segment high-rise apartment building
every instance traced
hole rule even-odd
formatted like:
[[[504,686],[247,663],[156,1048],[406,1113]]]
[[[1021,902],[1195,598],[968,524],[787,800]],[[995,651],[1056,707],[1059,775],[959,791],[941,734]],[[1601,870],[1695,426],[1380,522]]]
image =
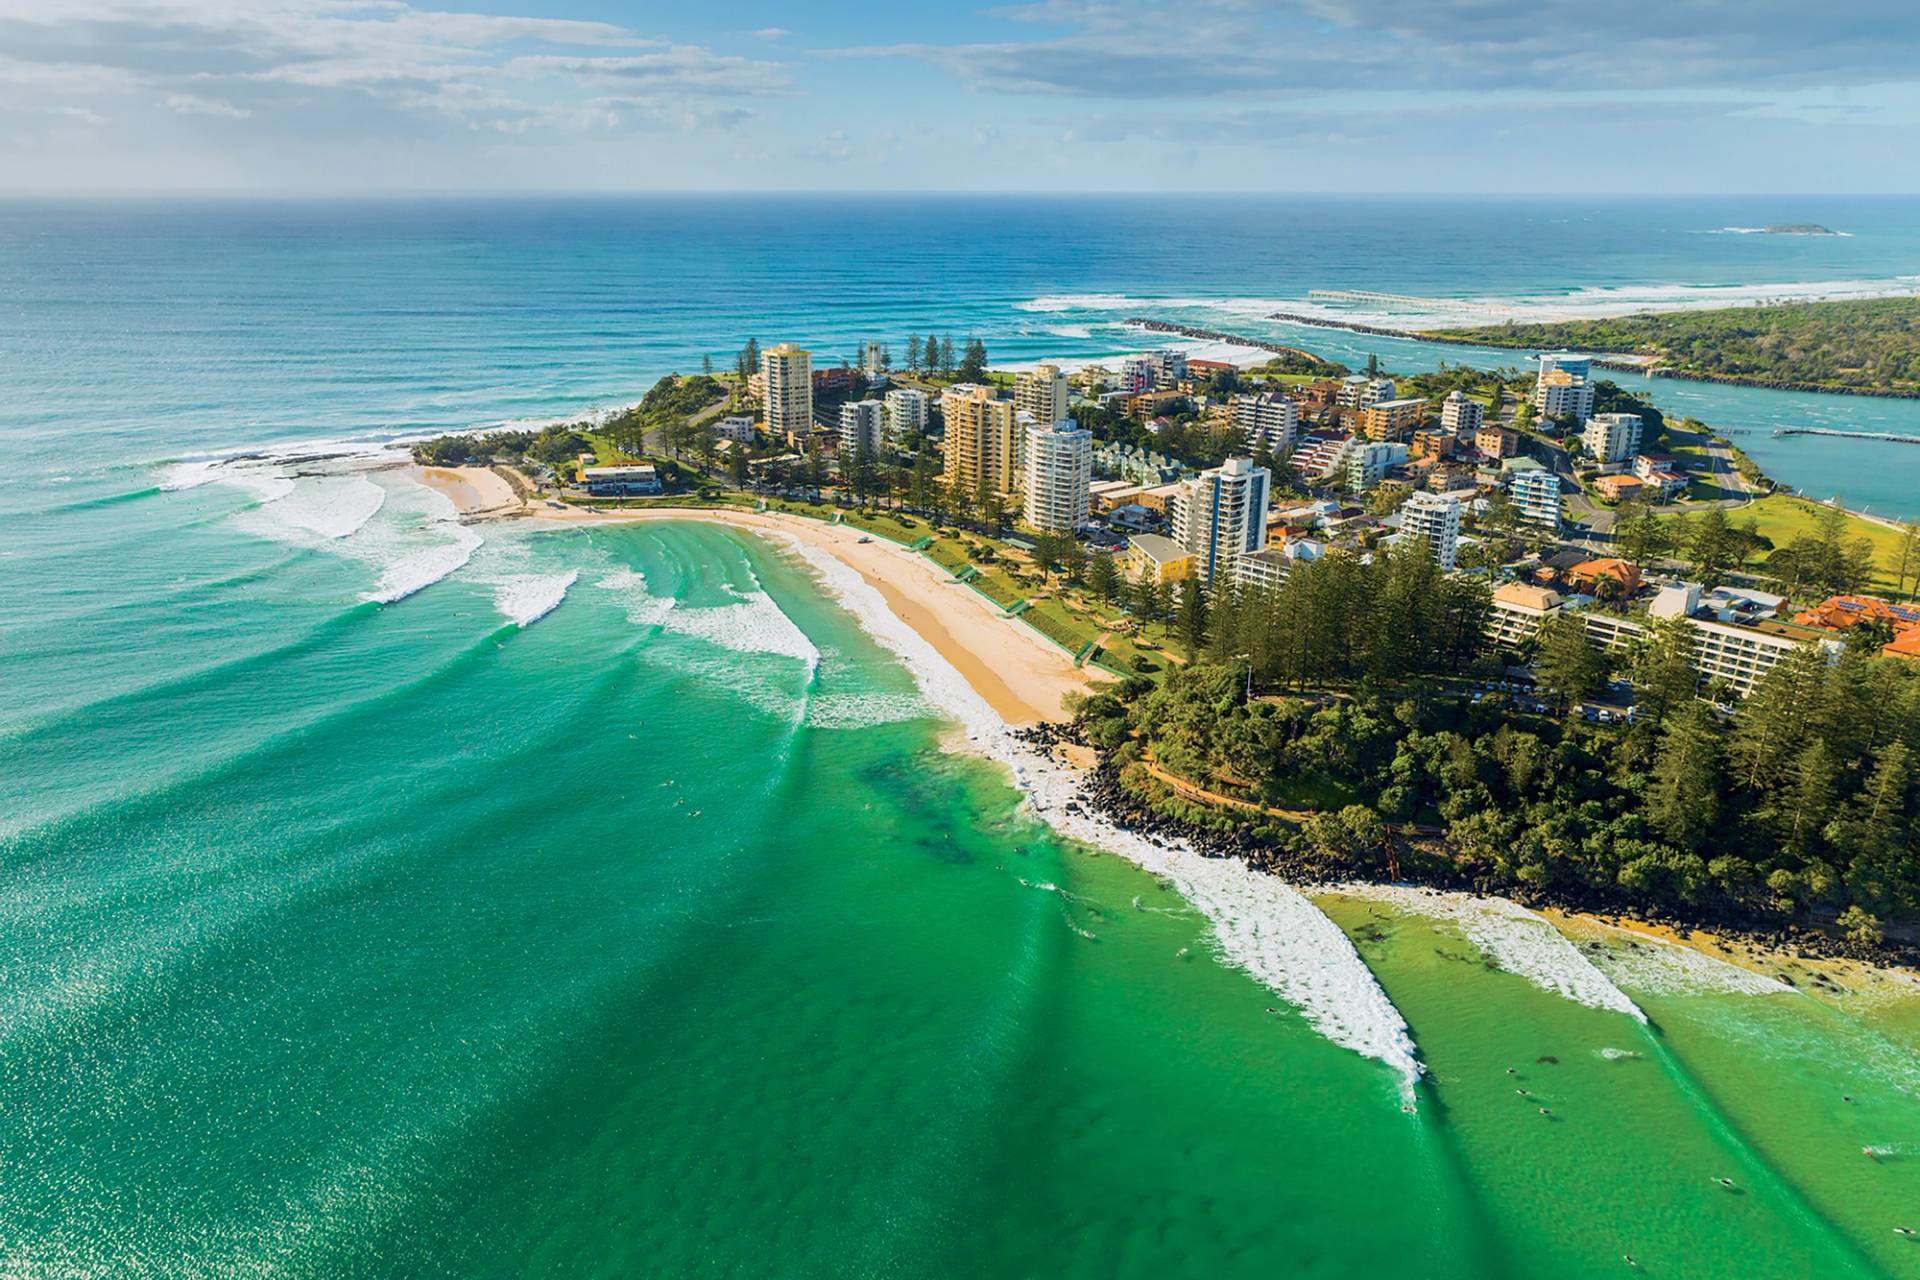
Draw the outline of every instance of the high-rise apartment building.
[[[1402,532],[1408,536],[1426,537],[1433,558],[1442,569],[1452,570],[1455,566],[1462,514],[1461,503],[1456,497],[1419,490],[1411,495],[1401,509]]]
[[[1274,457],[1282,456],[1291,449],[1299,421],[1299,406],[1292,397],[1276,392],[1241,394],[1232,398],[1233,421],[1251,452],[1264,447]]]
[[[983,487],[1003,495],[1016,491],[1019,442],[1013,402],[996,399],[991,387],[963,383],[947,388],[941,395],[941,410],[944,421],[945,477],[950,484],[958,481],[970,494]]]
[[[1444,429],[1464,438],[1471,437],[1480,427],[1483,421],[1483,406],[1477,401],[1470,399],[1461,391],[1457,389],[1448,394],[1442,402],[1441,422]]]
[[[1270,473],[1245,458],[1228,458],[1224,464],[1181,483],[1170,506],[1173,539],[1195,556],[1195,573],[1209,583],[1234,580],[1236,558],[1260,550],[1266,544],[1266,524],[1270,493]]]
[[[1023,513],[1027,523],[1040,531],[1070,534],[1084,528],[1089,518],[1093,444],[1091,431],[1078,427],[1071,419],[1061,419],[1046,427],[1039,427],[1026,439],[1023,486]]]
[[[877,454],[882,447],[885,427],[884,404],[879,398],[846,403],[841,407],[839,419],[839,447],[843,454],[850,455],[862,449]]]
[[[1016,411],[1029,412],[1042,429],[1069,417],[1071,387],[1065,374],[1055,365],[1043,364],[1016,376],[1013,400]]]
[[[1605,413],[1589,418],[1581,434],[1583,448],[1589,456],[1604,464],[1625,462],[1639,453],[1642,434],[1642,419],[1637,415],[1626,413]]]
[[[765,386],[766,425],[769,432],[778,438],[805,439],[813,428],[812,376],[810,352],[791,343],[783,343],[763,350],[762,364]]]
[[[884,399],[885,413],[884,441],[889,447],[900,448],[905,439],[925,431],[928,423],[929,401],[926,393],[916,389],[901,388],[888,391]]]
[[[1538,356],[1539,372],[1532,399],[1536,412],[1545,419],[1569,419],[1583,424],[1592,414],[1595,394],[1591,376],[1591,358],[1567,353],[1552,353]]]

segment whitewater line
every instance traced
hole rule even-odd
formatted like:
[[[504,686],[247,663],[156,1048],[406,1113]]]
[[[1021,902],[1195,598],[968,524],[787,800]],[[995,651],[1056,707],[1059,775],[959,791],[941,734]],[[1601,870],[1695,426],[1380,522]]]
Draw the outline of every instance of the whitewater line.
[[[1545,918],[1509,900],[1406,885],[1376,885],[1355,883],[1339,886],[1340,893],[1389,905],[1411,914],[1443,920],[1453,924],[1491,963],[1548,991],[1589,1007],[1622,1013],[1645,1025],[1646,1014],[1597,966]]]
[[[1004,721],[937,650],[893,612],[879,592],[839,559],[789,533],[771,531],[784,538],[819,574],[829,591],[869,635],[903,661],[928,701],[961,722],[974,749],[1007,766],[1035,813],[1064,836],[1120,854],[1147,871],[1168,880],[1210,920],[1224,961],[1246,972],[1296,1007],[1317,1032],[1337,1044],[1388,1065],[1396,1074],[1409,1107],[1423,1070],[1408,1026],[1344,932],[1298,890],[1235,859],[1204,858],[1184,841],[1149,839],[1086,813],[1069,811],[1079,791],[1080,772],[1015,739]]]

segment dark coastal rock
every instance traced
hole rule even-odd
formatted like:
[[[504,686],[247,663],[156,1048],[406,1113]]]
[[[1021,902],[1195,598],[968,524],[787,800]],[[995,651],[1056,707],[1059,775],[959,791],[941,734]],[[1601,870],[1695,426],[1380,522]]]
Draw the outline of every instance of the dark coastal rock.
[[[1309,851],[1262,835],[1246,824],[1223,830],[1165,814],[1125,782],[1121,769],[1106,752],[1098,752],[1096,766],[1087,773],[1068,811],[1100,818],[1118,829],[1139,834],[1163,849],[1174,840],[1183,841],[1202,857],[1239,858],[1252,868],[1308,890],[1350,882],[1382,884],[1401,883],[1505,897],[1533,910],[1550,909],[1592,914],[1610,922],[1641,921],[1670,929],[1684,939],[1701,929],[1801,959],[1846,958],[1877,965],[1920,967],[1920,948],[1898,940],[1872,946],[1733,907],[1694,906],[1685,911],[1647,907],[1615,897],[1561,888],[1540,888],[1501,880],[1488,868],[1447,860],[1417,862],[1397,880],[1363,867],[1326,864]],[[1046,751],[1063,744],[1087,746],[1082,726],[1069,722],[1037,724],[1010,731],[1021,742]],[[1446,850],[1443,842],[1428,846]]]

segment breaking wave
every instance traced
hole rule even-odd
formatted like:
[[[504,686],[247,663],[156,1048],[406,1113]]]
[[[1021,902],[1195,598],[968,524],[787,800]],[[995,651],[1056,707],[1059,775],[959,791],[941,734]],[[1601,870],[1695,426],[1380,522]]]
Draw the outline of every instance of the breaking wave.
[[[1665,995],[1708,994],[1774,995],[1797,993],[1788,984],[1676,942],[1634,931],[1606,927],[1607,940],[1593,944],[1588,952],[1594,963],[1619,985],[1650,994]]]
[[[805,722],[810,727],[821,729],[854,729],[925,718],[935,713],[923,698],[911,693],[868,692],[864,693],[816,693],[809,701]]]
[[[1638,1006],[1553,925],[1532,911],[1507,900],[1407,886],[1354,885],[1342,886],[1341,892],[1384,903],[1411,914],[1452,923],[1493,964],[1542,988],[1584,1005],[1625,1014],[1642,1023],[1647,1019]]]
[[[495,607],[505,618],[523,628],[530,626],[560,606],[578,577],[577,569],[560,573],[517,575],[505,579],[496,586],[494,597]]]
[[[387,497],[386,489],[362,477],[271,477],[261,487],[272,494],[236,519],[251,532],[279,540],[336,540],[352,536],[379,512]]]
[[[819,665],[820,651],[764,590],[746,591],[731,590],[734,603],[694,608],[679,602],[664,618],[664,629],[738,652],[772,654],[800,661],[811,671]]]
[[[452,525],[451,540],[408,553],[386,565],[373,589],[364,595],[363,599],[382,604],[396,603],[453,574],[465,565],[484,541],[481,536],[462,526]]]
[[[1171,883],[1210,920],[1224,961],[1245,971],[1297,1008],[1316,1031],[1335,1043],[1388,1065],[1397,1075],[1409,1106],[1423,1070],[1407,1025],[1343,931],[1297,890],[1234,859],[1204,859],[1183,842],[1150,840],[1083,813],[1075,803],[1079,774],[1014,740],[1001,719],[932,646],[894,615],[878,592],[834,557],[797,539],[788,540],[818,571],[826,586],[871,637],[903,659],[928,700],[959,721],[976,748],[1007,765],[1036,813],[1064,836],[1118,853]]]

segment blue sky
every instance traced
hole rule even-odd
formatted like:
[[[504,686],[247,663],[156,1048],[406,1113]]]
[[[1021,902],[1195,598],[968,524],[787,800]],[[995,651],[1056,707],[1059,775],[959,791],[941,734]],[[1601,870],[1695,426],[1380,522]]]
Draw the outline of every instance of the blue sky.
[[[308,193],[684,189],[1557,192],[1915,192],[1920,181],[1920,7],[1907,0],[1614,0],[1035,0],[1029,3],[621,3],[593,0],[0,0],[0,192],[210,190]]]

